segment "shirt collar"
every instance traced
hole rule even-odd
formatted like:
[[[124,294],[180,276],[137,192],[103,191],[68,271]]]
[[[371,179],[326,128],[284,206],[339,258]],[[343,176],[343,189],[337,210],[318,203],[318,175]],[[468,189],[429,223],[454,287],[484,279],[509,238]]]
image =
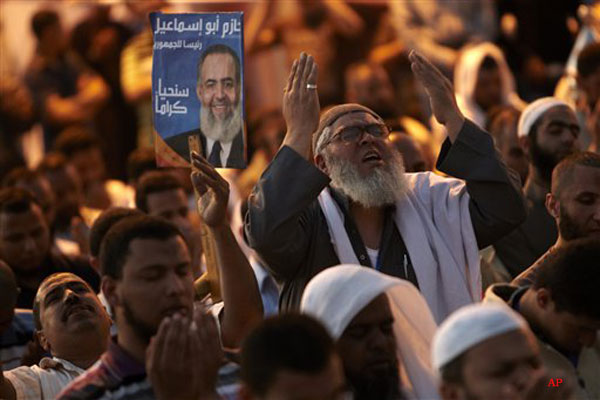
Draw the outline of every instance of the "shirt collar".
[[[122,379],[126,377],[144,375],[146,374],[145,365],[140,363],[130,354],[118,344],[115,337],[110,340],[108,349],[102,356],[102,360],[118,377]]]

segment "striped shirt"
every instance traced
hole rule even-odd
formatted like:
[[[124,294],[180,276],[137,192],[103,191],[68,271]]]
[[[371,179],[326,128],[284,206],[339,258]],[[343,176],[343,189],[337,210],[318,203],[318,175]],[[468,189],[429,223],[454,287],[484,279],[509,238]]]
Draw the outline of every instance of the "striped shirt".
[[[145,366],[137,361],[112,339],[108,349],[94,365],[62,391],[57,398],[61,400],[99,399],[121,400],[127,399],[152,400],[156,398],[145,371]],[[239,387],[238,381],[239,369],[236,364],[229,363],[220,368],[217,386],[217,392],[223,399],[230,400],[236,399]]]

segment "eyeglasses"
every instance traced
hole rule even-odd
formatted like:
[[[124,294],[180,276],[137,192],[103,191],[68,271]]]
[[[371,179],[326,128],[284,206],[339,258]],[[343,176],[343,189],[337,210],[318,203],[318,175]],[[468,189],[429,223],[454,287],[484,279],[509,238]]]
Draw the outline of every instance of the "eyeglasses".
[[[336,140],[340,140],[341,142],[346,144],[355,143],[359,141],[363,138],[364,133],[368,133],[375,138],[380,139],[384,139],[388,137],[390,133],[389,129],[386,125],[380,124],[370,124],[372,125],[350,127],[342,129],[339,133],[331,137],[327,144]]]

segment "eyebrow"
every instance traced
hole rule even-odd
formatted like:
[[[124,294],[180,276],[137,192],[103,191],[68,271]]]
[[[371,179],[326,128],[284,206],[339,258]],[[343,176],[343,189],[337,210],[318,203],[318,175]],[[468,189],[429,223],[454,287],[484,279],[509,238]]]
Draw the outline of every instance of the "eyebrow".
[[[84,288],[89,291],[88,286],[82,282],[76,281],[71,281],[61,284],[57,285],[45,294],[43,300],[44,306],[47,306],[49,300],[56,296],[60,291],[64,292],[65,288],[71,289]]]

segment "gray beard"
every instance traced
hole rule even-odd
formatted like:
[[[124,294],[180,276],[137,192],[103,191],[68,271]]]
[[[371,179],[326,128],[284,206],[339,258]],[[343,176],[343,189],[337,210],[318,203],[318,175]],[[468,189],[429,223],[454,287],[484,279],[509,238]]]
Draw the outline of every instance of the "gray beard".
[[[402,198],[408,191],[408,182],[405,175],[405,170],[402,156],[396,151],[391,151],[392,157],[391,162],[382,167],[374,169],[372,173],[365,177],[361,177],[357,168],[349,161],[332,157],[325,151],[324,156],[331,181],[331,186],[339,190],[350,199],[366,208],[379,207],[394,204]]]
[[[202,132],[207,138],[224,143],[228,143],[233,141],[236,135],[240,132],[242,124],[241,111],[241,102],[237,102],[239,103],[234,107],[233,112],[222,121],[216,119],[214,116],[210,107],[200,107],[200,127]]]

